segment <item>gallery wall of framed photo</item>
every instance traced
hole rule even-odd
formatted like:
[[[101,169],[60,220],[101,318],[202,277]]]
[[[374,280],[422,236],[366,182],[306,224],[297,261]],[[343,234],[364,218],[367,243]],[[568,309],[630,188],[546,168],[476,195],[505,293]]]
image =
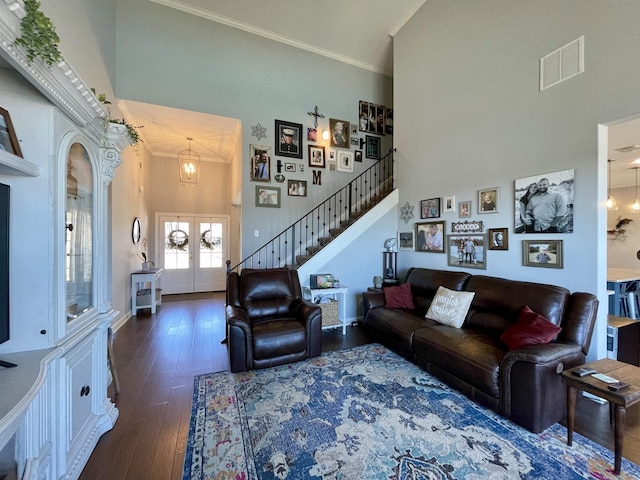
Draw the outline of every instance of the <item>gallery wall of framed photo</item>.
[[[537,175],[514,179],[512,189],[496,186],[478,188],[473,195],[450,194],[439,197],[428,197],[417,201],[417,216],[413,214],[414,207],[408,202],[401,208],[398,233],[398,250],[428,253],[445,254],[447,260],[435,261],[450,267],[474,269],[486,269],[488,264],[494,260],[505,266],[504,255],[498,252],[519,249],[521,254],[517,257],[516,266],[560,269],[564,266],[563,235],[573,233],[574,181],[575,175],[573,169],[544,173]],[[505,213],[513,219],[511,225],[504,225]],[[407,228],[412,221],[413,229]],[[513,196],[506,194],[511,189]]]

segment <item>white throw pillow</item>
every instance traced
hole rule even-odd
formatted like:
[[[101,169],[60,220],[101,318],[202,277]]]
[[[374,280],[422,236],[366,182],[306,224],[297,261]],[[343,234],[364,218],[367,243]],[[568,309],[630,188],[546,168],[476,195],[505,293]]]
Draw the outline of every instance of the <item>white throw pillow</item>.
[[[440,285],[425,317],[434,320],[442,324],[457,328],[459,328],[463,325],[465,318],[474,296],[475,292],[452,291]]]

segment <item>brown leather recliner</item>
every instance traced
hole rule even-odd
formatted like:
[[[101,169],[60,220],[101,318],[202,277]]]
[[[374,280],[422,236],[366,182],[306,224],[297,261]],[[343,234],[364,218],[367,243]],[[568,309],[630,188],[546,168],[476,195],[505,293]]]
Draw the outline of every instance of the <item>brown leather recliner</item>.
[[[320,355],[322,338],[322,313],[320,307],[302,298],[302,292],[297,272],[286,268],[276,269],[244,269],[241,274],[232,271],[227,277],[226,312],[227,337],[230,369],[232,373],[254,369],[272,367],[302,360]]]

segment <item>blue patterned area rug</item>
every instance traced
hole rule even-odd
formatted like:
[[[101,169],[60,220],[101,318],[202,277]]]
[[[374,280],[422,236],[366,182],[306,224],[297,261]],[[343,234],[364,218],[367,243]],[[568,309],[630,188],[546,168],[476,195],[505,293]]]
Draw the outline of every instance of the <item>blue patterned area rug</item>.
[[[541,434],[533,434],[471,401],[384,347],[374,344],[326,354],[307,361],[280,367],[237,374],[226,372],[197,376],[195,380],[192,415],[183,474],[183,480],[226,479],[482,479],[521,479],[640,478],[640,467],[624,459],[620,477],[612,474],[613,453],[581,436],[574,435],[573,447],[566,446],[566,428],[556,424]]]

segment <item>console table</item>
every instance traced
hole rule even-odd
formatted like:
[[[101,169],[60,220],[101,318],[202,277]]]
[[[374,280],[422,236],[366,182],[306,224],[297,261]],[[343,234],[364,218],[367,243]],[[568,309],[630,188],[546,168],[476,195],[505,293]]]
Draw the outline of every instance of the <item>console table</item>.
[[[150,308],[152,314],[156,314],[156,307],[162,304],[162,298],[160,284],[160,278],[164,268],[151,268],[148,270],[137,270],[131,274],[131,305],[132,315],[136,315],[139,309]]]
[[[346,335],[346,328],[347,324],[346,315],[346,295],[348,291],[347,287],[342,286],[343,287],[314,289],[310,289],[311,295],[311,300],[314,304],[318,298],[326,295],[331,296],[339,302],[339,321],[341,322],[334,326],[328,326],[323,328],[333,328],[341,326],[343,335]]]

